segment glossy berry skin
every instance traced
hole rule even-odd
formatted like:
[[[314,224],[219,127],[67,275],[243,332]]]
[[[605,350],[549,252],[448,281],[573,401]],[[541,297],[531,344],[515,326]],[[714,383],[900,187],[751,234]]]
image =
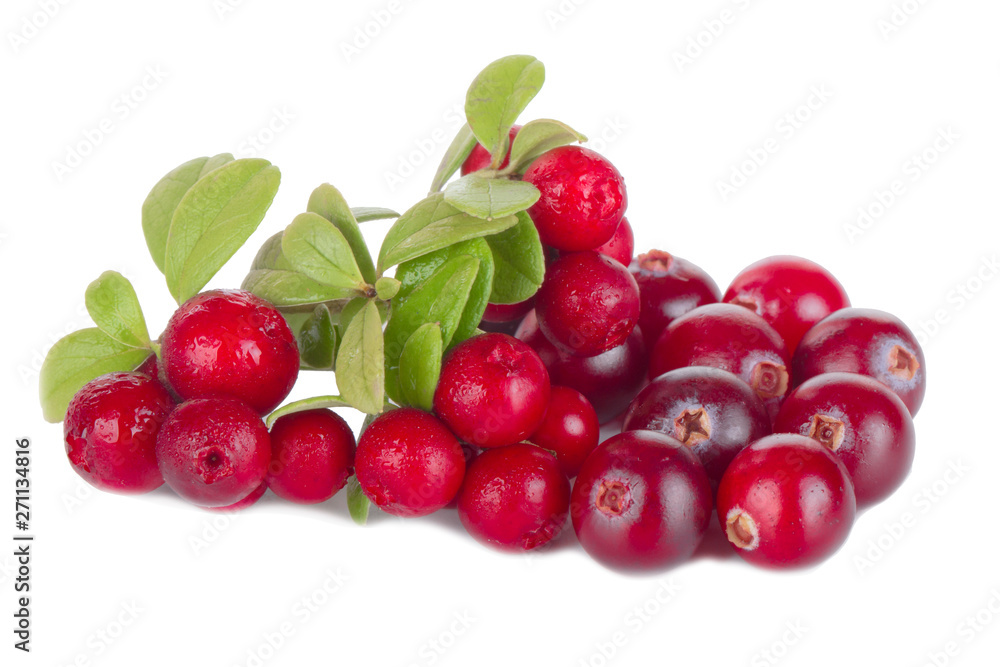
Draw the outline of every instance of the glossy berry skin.
[[[593,251],[563,255],[549,267],[544,280],[536,295],[535,311],[539,326],[547,338],[561,350],[579,356],[595,356],[621,345],[633,330],[639,318],[639,289],[633,277],[621,263]]]
[[[726,290],[722,301],[746,307],[763,317],[783,338],[789,351],[792,355],[804,333],[817,322],[838,310],[850,306],[850,301],[843,287],[829,272],[819,265],[803,258],[792,256],[774,256],[760,260],[741,271]]]
[[[187,401],[176,408],[166,420],[157,439],[156,458],[166,483],[180,497],[201,507],[225,507],[246,499],[264,480],[271,457],[270,437],[264,424],[255,410],[239,400],[229,397],[210,397]]]
[[[241,511],[255,504],[262,499],[268,488],[267,482],[262,482],[259,486],[246,497],[230,505],[222,507],[203,507],[202,509],[220,513],[228,513]]]
[[[519,322],[534,306],[534,296],[524,301],[512,304],[488,304],[483,315],[482,320],[490,323],[498,323]]]
[[[712,509],[712,494],[708,478],[695,453],[671,437],[653,431],[628,431],[612,437],[600,445],[586,461],[574,485],[571,504],[573,524],[580,542],[588,554],[606,566],[618,569],[649,570],[666,568],[689,558],[699,545],[708,526]]]
[[[879,382],[866,376],[846,373],[830,373],[814,377],[797,388],[786,398],[775,420],[775,432],[795,433],[813,438],[828,448],[842,461],[850,474],[859,507],[870,506],[888,497],[901,485],[911,468],[915,450],[915,432],[911,416],[901,399]]]
[[[600,435],[600,426],[596,412],[588,400],[579,392],[568,387],[552,386],[549,403],[545,417],[538,429],[527,440],[555,454],[565,475],[570,478],[575,477],[587,456],[597,447]]]
[[[923,352],[913,333],[901,320],[886,312],[871,309],[847,308],[836,312],[818,323],[806,333],[795,353],[793,379],[797,385],[821,373],[838,372],[856,373],[873,377],[896,393],[914,417],[922,403],[926,387],[926,364]]]
[[[818,563],[832,554],[846,541],[856,514],[856,502],[849,474],[841,461],[816,441],[798,434],[775,434],[758,441],[738,454],[722,477],[717,494],[717,511],[721,525],[733,547],[743,559],[755,565],[772,568],[804,567]]]
[[[623,423],[623,431],[640,430],[657,431],[673,437],[696,454],[704,467],[714,490],[730,462],[743,449],[753,442],[771,434],[771,422],[765,405],[747,384],[731,373],[715,368],[698,366],[676,369],[659,376],[642,390],[628,408]]]
[[[74,470],[90,484],[102,490],[125,494],[145,493],[161,486],[164,481],[156,462],[155,442],[162,425],[175,405],[169,394],[156,380],[140,373],[111,373],[89,381],[70,401],[64,422],[64,439],[67,455]]]
[[[462,176],[490,167],[491,161],[490,153],[479,143],[477,143],[462,165],[460,171]],[[521,127],[520,125],[513,125],[508,134],[509,143],[506,154],[499,168],[504,170],[509,164],[512,145],[517,134]]]
[[[389,411],[376,418],[359,438],[355,461],[357,479],[365,495],[380,509],[396,516],[407,517],[425,516],[446,506],[458,492],[465,474],[465,457],[459,442],[441,421],[429,413],[407,407]]]
[[[267,478],[268,486],[281,498],[301,504],[319,503],[329,499],[344,486],[352,472],[356,445],[353,433],[344,419],[329,409],[318,409],[287,414],[277,419],[270,429],[272,452]]]
[[[538,157],[525,172],[523,180],[537,186],[542,196],[528,211],[538,230],[542,243],[562,251],[576,251],[591,250],[606,243],[611,239],[623,217],[627,206],[627,198],[624,180],[616,168],[605,158],[592,150],[578,146],[563,146],[549,151]]]
[[[715,281],[704,271],[692,263],[663,251],[654,249],[640,255],[630,264],[629,269],[638,284],[640,292],[640,308],[639,325],[644,333],[647,349],[651,350],[662,331],[674,320],[700,306],[716,303],[721,299],[721,293]]]
[[[634,235],[633,230],[627,219],[623,218],[621,222],[616,229],[614,234],[609,241],[595,248],[594,250],[615,260],[624,266],[628,267],[632,261],[634,250]]]
[[[552,383],[572,388],[583,394],[594,408],[601,423],[606,423],[621,413],[630,403],[647,379],[648,360],[641,330],[638,325],[621,345],[602,354],[590,357],[580,357],[558,350],[540,331],[533,310],[523,320],[516,333],[517,337],[531,346],[539,355],[548,370]]]
[[[560,533],[567,520],[570,497],[570,485],[554,455],[532,444],[520,443],[484,451],[471,462],[458,499],[458,513],[463,526],[479,542],[502,551],[529,551],[545,545]]]
[[[454,347],[445,357],[433,401],[434,411],[461,440],[482,448],[498,447],[519,442],[535,431],[543,420],[550,395],[550,382],[548,373],[539,355],[526,344],[506,334],[492,333],[473,337]]]
[[[261,414],[269,413],[288,395],[297,377],[299,366],[299,353],[296,341],[284,318],[272,305],[248,292],[239,290],[212,290],[200,294],[188,300],[173,314],[161,338],[163,372],[171,387],[185,400],[207,396],[227,395],[241,400]]]

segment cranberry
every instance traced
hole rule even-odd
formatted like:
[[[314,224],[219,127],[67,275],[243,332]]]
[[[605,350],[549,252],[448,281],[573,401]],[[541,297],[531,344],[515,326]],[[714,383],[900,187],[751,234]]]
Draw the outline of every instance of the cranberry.
[[[262,482],[257,488],[244,498],[231,505],[220,507],[203,507],[202,509],[223,513],[237,512],[247,508],[257,503],[266,493],[268,486],[266,482]]]
[[[173,314],[162,336],[162,363],[165,376],[171,387],[184,399],[215,395],[228,395],[241,400],[262,414],[270,412],[288,395],[296,379],[299,367],[299,352],[295,338],[279,311],[267,302],[248,292],[236,290],[214,290],[199,294],[186,302]]]
[[[598,445],[600,434],[600,426],[596,412],[588,400],[579,392],[568,387],[552,386],[549,403],[544,420],[540,426],[528,439],[533,443],[555,454],[564,473],[570,478],[575,477],[587,456]]]
[[[903,402],[885,386],[870,377],[846,373],[829,373],[812,378],[793,391],[784,402],[775,422],[775,431],[800,434],[813,438],[836,454],[850,473],[858,506],[871,505],[887,497],[900,486],[910,470],[914,456],[915,434],[911,416]]]
[[[626,569],[659,569],[681,562],[693,554],[706,532],[712,509],[712,496],[709,480],[701,464],[692,451],[671,437],[653,431],[628,431],[609,438],[588,457],[574,485],[571,504],[573,524],[581,544],[592,557],[610,567]]]
[[[914,417],[923,401],[926,383],[926,370],[923,352],[912,332],[902,321],[890,314],[873,309],[845,308],[825,318],[808,331],[801,341],[794,358],[794,380],[797,385],[821,373],[845,372],[869,375],[895,391]]]
[[[156,463],[155,444],[157,435],[175,404],[168,393],[156,380],[139,373],[110,373],[90,381],[70,400],[64,423],[64,435],[67,455],[74,470],[90,484],[102,490],[127,494],[148,492],[163,485],[163,478]]]
[[[724,302],[744,306],[760,315],[783,337],[790,354],[794,352],[802,336],[817,322],[837,310],[850,306],[850,301],[842,285],[824,268],[808,260],[793,256],[772,256],[759,261],[749,266],[739,273],[728,288],[723,297]]]
[[[642,390],[629,407],[624,418],[623,431],[644,430],[658,431],[671,436],[692,450],[703,464],[714,490],[730,461],[750,443],[771,434],[771,422],[764,404],[748,385],[732,373],[711,367],[691,367],[673,370],[658,377]]]
[[[133,372],[145,375],[155,380],[159,378],[159,367],[158,360],[155,354],[150,354],[142,364]]]
[[[536,186],[541,194],[540,198],[528,211],[537,228],[543,243],[563,251],[591,250],[609,241],[623,218],[627,205],[627,196],[623,178],[616,168],[605,158],[592,150],[578,146],[563,146],[549,151],[538,157],[525,172],[523,180]]]
[[[564,351],[581,356],[595,356],[622,344],[637,324],[639,313],[639,291],[636,282],[626,268],[619,263],[594,251],[567,254],[552,264],[536,296],[535,310],[539,326],[548,339]]]
[[[345,485],[352,472],[355,449],[355,439],[352,431],[344,419],[329,409],[316,409],[284,415],[275,421],[271,429],[272,455],[267,477],[268,485],[279,497],[296,503],[311,504],[322,502],[330,498]]]
[[[537,429],[544,417],[550,394],[549,376],[541,359],[528,345],[508,335],[496,333],[471,338],[454,347],[445,357],[433,401],[434,411],[460,439],[483,448],[504,446],[521,441]]]
[[[692,263],[663,251],[655,249],[641,255],[628,267],[640,289],[640,308],[639,325],[644,333],[647,349],[652,349],[661,332],[675,319],[700,306],[718,302],[721,296],[721,292],[713,279],[704,271]]]
[[[459,495],[458,506],[459,517],[466,530],[481,543],[504,551],[525,551],[538,548],[554,539],[561,531],[567,519],[571,487],[554,455],[532,444],[519,443],[509,446],[485,451],[472,461]]]
[[[610,240],[602,245],[595,248],[594,250],[611,258],[628,267],[632,261],[634,249],[634,236],[632,228],[627,219],[623,218]]]
[[[465,458],[459,442],[440,420],[430,414],[414,408],[399,408],[376,417],[359,438],[355,461],[357,479],[364,493],[376,506],[393,515],[405,517],[414,517],[427,515],[446,506],[459,491],[465,471]]]
[[[717,495],[717,509],[720,522],[730,542],[742,558],[755,565],[779,568],[813,565],[831,555],[846,541],[856,514],[856,502],[849,474],[841,461],[815,440],[796,434],[776,434],[758,441],[737,455],[722,478]]]
[[[518,322],[533,308],[534,302],[534,296],[524,301],[512,304],[488,304],[482,317],[483,321],[490,323],[499,323]]]
[[[477,143],[461,167],[461,175],[464,176],[470,173],[484,169],[489,168],[492,162],[490,152],[479,143]],[[509,164],[512,145],[517,134],[521,127],[520,125],[515,125],[511,127],[508,135],[509,141],[508,149],[499,169],[505,169]]]
[[[648,360],[641,330],[637,326],[623,344],[609,351],[593,357],[579,357],[558,350],[539,330],[535,315],[533,310],[525,317],[517,331],[517,337],[527,343],[538,353],[548,370],[552,383],[572,388],[582,393],[593,406],[601,423],[607,423],[625,409],[646,381],[648,369]]]
[[[175,409],[164,423],[156,442],[156,458],[167,485],[185,500],[204,507],[221,507],[231,505],[247,497],[264,481],[271,455],[269,434],[258,414],[245,403],[230,397],[209,397],[187,401]]]

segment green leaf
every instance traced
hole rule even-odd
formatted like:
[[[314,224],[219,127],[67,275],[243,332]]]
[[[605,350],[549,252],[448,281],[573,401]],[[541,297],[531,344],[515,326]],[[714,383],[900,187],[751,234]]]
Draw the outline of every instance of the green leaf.
[[[243,281],[241,288],[251,292],[276,306],[291,306],[321,303],[328,301],[357,297],[358,289],[325,285],[295,271],[283,270],[259,269],[250,271]]]
[[[345,331],[336,360],[336,377],[341,396],[357,409],[368,414],[377,414],[382,412],[384,403],[384,345],[381,319],[374,301],[369,300],[358,314],[352,318]]]
[[[297,337],[301,360],[311,368],[320,369],[329,369],[333,367],[335,355],[337,335],[329,308],[321,303],[301,328]]]
[[[545,262],[544,253],[537,230],[527,213],[523,212],[518,214],[519,221],[517,225],[501,233],[485,238],[491,249],[495,266],[495,271],[489,303],[508,304],[521,302],[533,296],[543,282],[545,271]]]
[[[356,297],[347,302],[340,312],[336,327],[338,339],[338,346],[343,341],[348,326],[355,316],[363,310],[369,301],[369,299]]]
[[[459,170],[478,142],[467,122],[459,130],[455,138],[448,148],[439,166],[431,185],[431,193],[439,192],[447,181]]]
[[[286,415],[304,411],[328,408],[351,407],[351,405],[339,396],[333,395],[328,396],[322,396],[312,397],[293,402],[280,407],[271,413],[265,420],[265,424],[269,430],[279,418]]]
[[[289,270],[293,270],[291,266],[284,257],[282,253],[282,238],[285,231],[281,231],[268,238],[262,245],[254,259],[251,266],[251,270],[268,269]]]
[[[376,207],[351,207],[351,211],[355,219],[358,223],[386,219],[398,218],[400,214],[388,208]]]
[[[125,277],[115,271],[107,271],[89,285],[86,291],[85,301],[88,312],[98,328],[119,342],[132,347],[147,348],[151,345],[146,323],[134,288]]]
[[[377,280],[375,286],[378,298],[384,300],[390,300],[397,294],[400,288],[400,283],[397,279],[388,277],[382,277]]]
[[[314,190],[308,202],[307,211],[318,214],[333,224],[348,242],[354,257],[364,279],[369,284],[375,282],[375,271],[371,256],[360,230],[359,225],[352,211],[339,191],[331,185],[323,184]]]
[[[222,154],[211,157],[200,157],[180,165],[165,176],[154,186],[147,196],[142,207],[142,225],[146,243],[155,264],[161,272],[165,272],[165,261],[167,241],[174,212],[183,197],[194,184],[209,172],[233,160],[232,154]]]
[[[342,233],[326,219],[314,212],[299,214],[286,229],[282,238],[282,254],[293,269],[324,285],[353,290],[356,294],[364,294],[366,285],[349,244]]]
[[[585,142],[587,138],[569,126],[559,121],[548,119],[539,119],[526,123],[519,131],[512,145],[510,162],[503,172],[508,173],[523,173],[534,159],[551,149],[576,142]]]
[[[403,397],[408,404],[430,412],[433,408],[433,398],[441,370],[443,351],[443,343],[441,327],[437,322],[422,325],[413,333],[404,345],[399,362],[399,380]]]
[[[469,125],[477,139],[492,154],[494,166],[498,166],[508,147],[508,132],[526,106],[535,96],[543,84],[545,76],[543,64],[534,57],[525,55],[515,55],[502,58],[490,64],[478,75],[469,88],[466,99],[465,110]]]
[[[123,344],[97,328],[87,328],[72,333],[62,338],[52,347],[43,363],[39,378],[39,394],[44,418],[52,424],[63,420],[71,398],[90,380],[111,372],[130,372],[139,366],[150,354],[149,348],[139,348]]]
[[[530,207],[540,198],[540,191],[533,185],[527,182],[483,177],[474,173],[466,176],[450,184],[444,192],[445,201],[461,211],[476,217],[488,220],[512,215]]]
[[[435,193],[418,203],[399,218],[386,235],[381,248],[378,265],[378,274],[383,273],[387,268],[464,240],[498,233],[518,223],[516,217],[510,216],[488,220],[476,218],[460,211],[445,201],[443,193]]]
[[[370,507],[370,500],[364,495],[356,476],[351,476],[348,481],[347,485],[346,494],[349,513],[353,521],[357,524],[363,526],[366,524],[369,515]]]
[[[177,303],[182,303],[199,292],[215,274],[245,242],[261,222],[277,191],[280,179],[279,170],[263,159],[241,159],[229,163],[211,172],[194,184],[181,199],[174,213],[166,246],[165,271],[168,286]]]

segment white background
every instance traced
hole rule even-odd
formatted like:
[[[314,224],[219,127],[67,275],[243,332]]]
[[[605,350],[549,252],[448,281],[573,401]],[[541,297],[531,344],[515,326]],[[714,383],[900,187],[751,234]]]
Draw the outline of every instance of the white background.
[[[831,4],[768,0],[657,3],[593,1],[422,2],[186,1],[167,3],[5,0],[0,18],[2,106],[0,257],[4,309],[2,497],[12,496],[15,438],[33,441],[33,653],[13,651],[12,547],[0,546],[0,663],[39,665],[511,665],[845,665],[993,665],[1000,650],[1000,572],[996,567],[998,435],[989,420],[996,414],[997,252],[999,4],[989,1],[847,0]],[[165,172],[193,157],[225,152],[266,157],[282,169],[282,189],[256,235],[209,286],[237,287],[260,241],[287,225],[322,181],[338,186],[351,204],[407,208],[423,196],[457,120],[467,85],[484,65],[510,53],[531,53],[547,64],[547,84],[523,118],[558,117],[589,135],[626,176],[638,250],[659,247],[701,264],[724,287],[744,265],[778,252],[807,256],[832,270],[858,305],[892,311],[922,334],[931,381],[917,424],[918,450],[913,472],[895,496],[861,516],[844,549],[818,568],[789,574],[757,571],[731,555],[715,534],[696,560],[658,576],[634,577],[608,571],[589,559],[569,531],[551,552],[530,557],[495,554],[468,539],[452,512],[408,522],[379,515],[364,529],[350,523],[342,494],[326,505],[304,509],[270,498],[231,521],[190,508],[164,490],[136,499],[91,492],[66,463],[59,426],[43,423],[37,401],[37,368],[54,339],[90,324],[82,307],[85,286],[107,268],[121,271],[134,282],[154,335],[175,306],[145,248],[138,214],[147,191]],[[332,377],[309,375],[296,388],[292,398],[331,392]],[[0,512],[0,539],[11,545],[13,506]],[[753,173],[725,198],[719,191],[737,169]],[[850,236],[859,207],[875,211],[870,225]],[[67,173],[56,166],[77,150],[88,153]],[[773,149],[761,167],[743,163],[767,145]],[[365,225],[373,247],[389,225]],[[878,202],[898,179],[897,196],[880,211]],[[100,142],[82,149],[106,118]]]

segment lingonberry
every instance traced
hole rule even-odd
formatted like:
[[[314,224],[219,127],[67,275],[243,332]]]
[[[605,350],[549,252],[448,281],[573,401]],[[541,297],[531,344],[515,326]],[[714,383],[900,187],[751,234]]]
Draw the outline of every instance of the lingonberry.
[[[551,265],[541,286],[536,295],[535,310],[539,326],[548,339],[562,350],[580,356],[594,356],[621,345],[633,330],[639,318],[639,289],[633,277],[622,264],[594,251],[566,254]]]
[[[559,534],[566,522],[570,496],[570,485],[556,458],[552,453],[528,443],[519,443],[505,447],[483,451],[470,465],[458,498],[458,511],[461,522],[468,532],[481,543],[504,551],[525,551],[535,549],[549,542]]]
[[[581,544],[590,555],[607,566],[624,569],[661,569],[684,560],[692,555],[704,536],[712,510],[712,495],[709,480],[702,465],[692,451],[671,437],[652,431],[627,431],[612,437],[600,445],[586,460],[573,488],[571,508],[574,528]]]
[[[904,403],[914,417],[923,401],[926,385],[926,370],[923,352],[911,330],[900,320],[891,314],[871,309],[845,308],[823,319],[808,331],[802,339],[794,357],[794,380],[797,385],[821,373],[846,372],[867,375],[874,378],[894,391]]]
[[[700,306],[718,302],[722,294],[713,279],[704,271],[692,263],[663,251],[654,249],[640,255],[628,266],[640,289],[640,308],[639,325],[644,333],[647,349],[651,350],[662,331],[675,319]]]
[[[254,409],[237,399],[229,397],[207,397],[184,402],[170,414],[157,437],[156,458],[167,485],[182,498],[202,507],[222,507],[231,505],[247,497],[264,481],[271,455],[270,437],[264,424]]]
[[[202,509],[210,510],[214,512],[225,513],[237,512],[247,508],[257,503],[266,493],[268,486],[266,482],[262,482],[257,488],[244,498],[231,505],[220,507],[203,507]]]
[[[512,304],[496,304],[488,303],[483,315],[482,320],[489,323],[501,323],[518,322],[534,307],[534,297]]]
[[[597,447],[600,435],[600,426],[596,412],[588,400],[579,392],[568,387],[552,386],[547,410],[544,419],[539,427],[527,440],[555,454],[564,473],[570,478],[575,477],[587,456]]]
[[[163,372],[171,387],[184,399],[223,395],[228,395],[241,400],[262,414],[270,412],[288,395],[296,379],[299,367],[299,353],[296,341],[284,318],[272,305],[248,292],[237,290],[212,290],[198,295],[185,302],[172,316],[161,338]]]
[[[758,441],[739,453],[724,474],[719,486],[716,503],[719,520],[732,546],[743,559],[755,565],[778,568],[799,567],[815,564],[835,552],[846,541],[856,514],[856,502],[849,474],[841,461],[815,440],[798,434],[775,434]]]
[[[628,408],[624,419],[623,431],[642,430],[658,431],[673,437],[694,452],[702,462],[714,490],[729,463],[738,453],[752,442],[771,434],[771,422],[764,403],[745,382],[730,372],[710,367],[689,367],[672,370],[658,377],[642,390]]]
[[[414,408],[407,407],[389,411],[375,418],[358,440],[355,464],[357,479],[364,493],[376,506],[393,515],[405,517],[424,516],[445,507],[459,491],[465,471],[465,458],[459,442],[443,423],[433,415]]]
[[[157,436],[168,415],[174,407],[174,402],[166,390],[154,379],[140,373],[110,373],[88,382],[70,401],[64,422],[64,436],[67,455],[74,470],[90,484],[102,490],[127,494],[148,492],[162,485],[163,479],[156,462],[155,445]]]
[[[504,446],[521,441],[537,429],[544,417],[550,394],[549,376],[541,359],[530,346],[508,335],[496,333],[477,336],[458,344],[445,357],[433,400],[434,411],[460,439],[482,448]]]
[[[648,359],[640,327],[636,327],[623,344],[604,353],[591,357],[580,357],[558,350],[539,330],[535,314],[532,310],[523,320],[516,333],[517,337],[531,346],[539,355],[548,370],[552,383],[572,388],[583,394],[594,408],[601,423],[606,423],[621,413],[636,395],[646,380],[648,371]]]
[[[270,431],[272,452],[267,478],[268,486],[280,497],[297,503],[310,504],[322,502],[330,498],[344,486],[353,469],[355,439],[352,431],[344,419],[329,409],[316,409],[284,415],[275,421]]]
[[[911,416],[901,399],[879,382],[866,376],[846,373],[829,373],[813,377],[791,392],[784,402],[777,416],[774,427],[776,432],[796,433],[813,438],[836,454],[850,473],[858,506],[871,505],[887,497],[900,486],[910,470],[914,456],[915,434]]]
[[[461,175],[464,176],[479,170],[489,168],[492,162],[490,152],[479,143],[477,143],[469,155],[461,166]],[[521,127],[520,125],[513,125],[508,133],[509,143],[505,157],[499,166],[499,169],[503,169],[508,166],[510,158],[512,145],[517,134]]]
[[[611,239],[602,245],[595,248],[594,250],[611,258],[628,267],[632,261],[634,249],[634,234],[631,226],[626,218],[623,218]]]
[[[850,306],[849,298],[841,284],[827,270],[813,262],[796,256],[773,256],[761,260],[741,270],[723,295],[723,302],[744,306],[762,316],[783,338],[790,354],[794,352],[801,338],[814,324],[837,310]]]
[[[624,180],[616,168],[605,158],[592,150],[578,146],[563,146],[544,153],[535,160],[524,174],[523,180],[537,186],[542,196],[528,211],[537,228],[543,243],[562,251],[574,251],[591,250],[609,241],[623,218],[627,205],[627,198]]]

